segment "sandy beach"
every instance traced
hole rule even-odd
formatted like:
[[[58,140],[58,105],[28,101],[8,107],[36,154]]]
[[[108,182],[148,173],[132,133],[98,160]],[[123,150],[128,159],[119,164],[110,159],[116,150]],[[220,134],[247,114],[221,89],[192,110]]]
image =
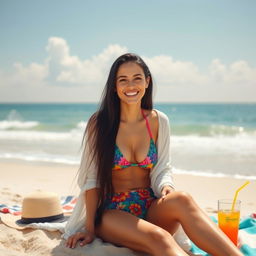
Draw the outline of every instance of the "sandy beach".
[[[59,196],[70,195],[76,195],[79,191],[75,178],[78,166],[75,165],[71,166],[55,164],[50,165],[33,163],[1,162],[0,167],[1,176],[0,183],[0,203],[10,205],[21,204],[23,197],[37,189],[45,190],[57,193]],[[60,232],[51,232],[40,230],[27,229],[22,231],[18,231],[8,227],[1,222],[0,225],[0,255],[79,255],[83,255],[79,247],[71,253],[70,249],[63,247]],[[174,174],[175,181],[177,190],[185,191],[191,194],[200,207],[206,211],[208,215],[212,215],[216,214],[217,206],[217,200],[221,198],[232,198],[236,189],[243,184],[246,180],[224,177],[226,178],[217,178],[178,174]],[[239,198],[242,202],[241,217],[256,211],[256,189],[256,181],[252,181],[244,190],[239,193]],[[94,255],[92,254],[83,254],[84,255]]]

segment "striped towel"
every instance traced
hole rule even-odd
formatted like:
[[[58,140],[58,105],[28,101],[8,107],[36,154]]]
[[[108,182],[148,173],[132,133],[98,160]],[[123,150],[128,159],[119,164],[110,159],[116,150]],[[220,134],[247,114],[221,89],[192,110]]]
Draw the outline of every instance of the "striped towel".
[[[249,216],[243,217],[240,222],[239,227],[238,240],[239,248],[242,253],[247,256],[256,256],[256,213],[254,213]],[[202,256],[206,256],[210,255],[200,249],[194,244],[191,242],[192,243],[192,247],[190,251],[194,253],[195,254],[204,255]],[[214,222],[217,223],[217,218],[215,217],[211,217]]]
[[[77,201],[77,197],[73,196],[63,196],[59,199],[61,200],[61,204],[63,209],[63,213],[67,215],[71,214]],[[9,206],[5,204],[0,204],[0,212],[3,213],[9,213],[17,216],[21,215],[22,207],[21,205],[17,205]]]

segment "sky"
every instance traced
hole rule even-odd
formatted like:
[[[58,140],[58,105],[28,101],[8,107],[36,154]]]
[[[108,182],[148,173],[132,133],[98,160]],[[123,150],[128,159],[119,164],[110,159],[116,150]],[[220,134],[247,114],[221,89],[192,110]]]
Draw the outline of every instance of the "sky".
[[[252,0],[237,1],[213,0],[139,0],[122,1],[118,0],[98,1],[76,0],[72,1],[62,0],[27,1],[11,0],[0,0],[0,102],[99,102],[110,68],[115,59],[126,52],[132,52],[140,55],[149,67],[154,79],[154,102],[256,102],[256,35],[255,31],[256,23],[256,1]]]

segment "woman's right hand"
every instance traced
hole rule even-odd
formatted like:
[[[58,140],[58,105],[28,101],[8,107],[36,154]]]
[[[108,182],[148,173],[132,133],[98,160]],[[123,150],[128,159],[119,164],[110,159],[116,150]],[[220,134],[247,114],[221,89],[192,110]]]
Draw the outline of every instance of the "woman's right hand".
[[[86,231],[80,232],[78,232],[74,234],[69,237],[66,243],[66,247],[72,248],[72,249],[76,247],[77,242],[79,242],[80,246],[83,246],[87,244],[92,242],[93,241],[95,237],[95,233],[90,231],[84,230]]]

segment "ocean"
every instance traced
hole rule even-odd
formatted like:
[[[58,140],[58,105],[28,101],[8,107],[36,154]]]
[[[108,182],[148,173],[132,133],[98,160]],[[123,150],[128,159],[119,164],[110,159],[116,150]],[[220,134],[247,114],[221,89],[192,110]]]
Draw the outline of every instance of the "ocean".
[[[153,106],[169,116],[171,133],[171,154],[174,173],[186,173],[204,176],[230,176],[238,178],[256,179],[256,104],[207,104],[195,103],[191,104],[173,103],[158,103]],[[60,104],[39,103],[35,104],[13,104],[0,104],[0,162],[36,162],[40,164],[53,164],[78,165],[81,157],[81,145],[83,133],[89,118],[97,109],[98,105],[89,103],[78,104],[74,103]]]

